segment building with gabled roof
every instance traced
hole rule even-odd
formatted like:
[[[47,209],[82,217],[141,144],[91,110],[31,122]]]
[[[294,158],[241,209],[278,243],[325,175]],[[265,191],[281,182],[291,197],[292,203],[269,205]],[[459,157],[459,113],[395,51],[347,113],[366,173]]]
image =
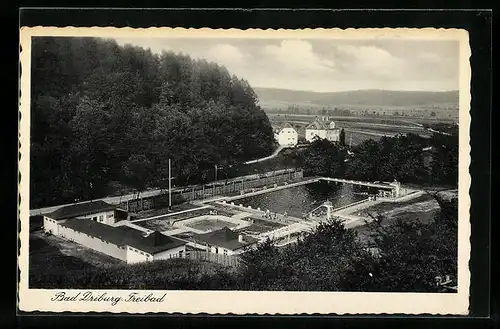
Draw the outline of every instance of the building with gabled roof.
[[[62,207],[46,215],[46,216],[56,220],[60,220],[78,217],[87,216],[104,212],[113,211],[118,207],[110,204],[100,200],[96,200],[98,201],[93,201],[71,205]]]
[[[142,232],[127,226],[121,226],[115,227],[97,222],[89,219],[78,219],[74,218],[56,223],[58,236],[77,243],[128,263],[133,263],[172,258],[183,257],[186,251],[185,247],[187,242],[173,237],[167,236],[157,231],[149,232]]]
[[[298,141],[298,133],[296,129],[290,124],[288,122],[284,122],[276,128],[274,132],[274,136],[279,145],[286,146],[293,146],[297,145]]]
[[[340,129],[335,127],[335,121],[329,121],[325,118],[320,119],[316,118],[315,120],[308,125],[305,129],[305,137],[306,141],[311,142],[316,138],[326,139],[333,142],[338,142],[340,139]]]
[[[43,215],[43,227],[44,231],[52,234],[57,235],[61,224],[68,220],[74,219],[78,220],[87,219],[107,225],[113,226],[119,221],[127,218],[127,212],[120,209],[115,205],[110,204],[100,200],[93,201],[64,206],[50,213]]]
[[[227,227],[214,231],[202,234],[194,234],[192,238],[195,247],[202,248],[213,253],[227,255],[232,255],[239,254],[245,251],[246,248],[255,246],[258,242],[258,239],[252,237],[244,234],[233,231]]]

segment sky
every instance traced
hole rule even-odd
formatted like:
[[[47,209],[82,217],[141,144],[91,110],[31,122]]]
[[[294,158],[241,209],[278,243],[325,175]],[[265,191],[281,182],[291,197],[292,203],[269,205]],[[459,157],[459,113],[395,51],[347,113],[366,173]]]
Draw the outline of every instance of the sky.
[[[372,89],[430,91],[459,90],[459,45],[457,41],[429,40],[409,40],[393,39],[375,40],[275,39],[236,39],[232,38],[208,39],[152,38],[121,39],[115,38],[120,45],[130,44],[148,49],[155,53],[170,51],[187,54],[194,58],[204,59],[223,65],[233,74],[248,81],[252,87],[261,87],[324,92]]]

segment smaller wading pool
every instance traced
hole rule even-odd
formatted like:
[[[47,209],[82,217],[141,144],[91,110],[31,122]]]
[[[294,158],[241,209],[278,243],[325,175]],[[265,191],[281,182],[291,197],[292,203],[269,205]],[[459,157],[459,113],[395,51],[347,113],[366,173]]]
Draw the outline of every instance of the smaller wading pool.
[[[196,230],[203,231],[213,231],[221,229],[225,227],[234,228],[241,224],[246,224],[245,221],[233,219],[225,216],[219,215],[212,215],[208,216],[203,216],[182,221],[176,223]]]
[[[201,221],[185,226],[188,226],[194,229],[202,231],[206,231],[210,230],[213,231],[221,229],[225,227],[232,228],[237,226],[239,224],[236,224],[229,222],[217,219],[206,219],[202,220],[199,220]]]

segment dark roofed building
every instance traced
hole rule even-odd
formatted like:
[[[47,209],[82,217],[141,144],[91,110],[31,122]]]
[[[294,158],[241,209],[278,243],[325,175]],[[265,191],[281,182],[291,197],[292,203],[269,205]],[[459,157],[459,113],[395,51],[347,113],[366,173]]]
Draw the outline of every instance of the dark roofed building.
[[[335,121],[329,121],[325,118],[321,119],[316,118],[313,122],[306,126],[305,131],[305,137],[306,141],[312,142],[316,138],[326,139],[333,142],[338,142],[340,138],[340,129],[335,127]]]
[[[324,130],[329,129],[329,125],[328,122],[324,121],[321,121],[316,119],[308,125],[307,124],[306,129]]]
[[[75,218],[80,219],[90,219],[103,224],[112,225],[121,220],[126,219],[128,215],[126,211],[120,209],[115,205],[110,204],[100,200],[87,202],[62,207],[50,213],[44,215],[44,225],[49,229],[54,229],[52,223]]]
[[[232,231],[227,227],[222,228],[222,229],[202,234],[197,234],[193,235],[193,239],[196,244],[210,247],[210,251],[216,253],[233,254],[242,252],[244,248],[256,244],[258,241],[258,239],[239,233]]]
[[[295,129],[289,122],[285,121],[286,122],[283,122],[278,126],[276,130],[278,131],[276,132],[278,132],[285,128],[291,128]]]
[[[94,214],[103,212],[114,211],[117,207],[117,206],[109,204],[103,201],[98,200],[94,201],[77,204],[62,207],[56,210],[51,213],[45,215],[45,216],[56,220],[60,220],[72,218]]]
[[[176,238],[165,235],[157,231],[148,234],[126,226],[114,227],[86,219],[70,219],[60,224],[60,226],[68,228],[108,242],[118,246],[129,246],[135,248],[153,255],[161,252],[183,246],[187,243]]]

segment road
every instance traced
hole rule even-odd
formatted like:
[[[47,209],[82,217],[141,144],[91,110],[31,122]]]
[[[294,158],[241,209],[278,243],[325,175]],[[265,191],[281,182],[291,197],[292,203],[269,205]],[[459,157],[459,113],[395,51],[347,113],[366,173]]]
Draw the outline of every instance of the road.
[[[134,194],[130,194],[119,196],[107,197],[93,200],[91,201],[96,201],[100,200],[112,204],[119,204],[123,202],[137,198],[137,193],[132,193]],[[79,202],[67,204],[48,207],[35,209],[30,209],[30,216],[39,215],[49,213],[54,211],[61,207],[66,206],[80,204],[90,202],[88,201],[82,201],[84,202]],[[145,191],[140,193],[140,197],[149,197],[159,195],[165,192],[165,190],[158,189],[154,190]],[[178,189],[172,189],[173,192]]]
[[[269,156],[265,157],[248,161],[243,164],[251,164],[261,162],[266,160],[271,159],[277,156],[285,147],[286,146],[281,145]]]

